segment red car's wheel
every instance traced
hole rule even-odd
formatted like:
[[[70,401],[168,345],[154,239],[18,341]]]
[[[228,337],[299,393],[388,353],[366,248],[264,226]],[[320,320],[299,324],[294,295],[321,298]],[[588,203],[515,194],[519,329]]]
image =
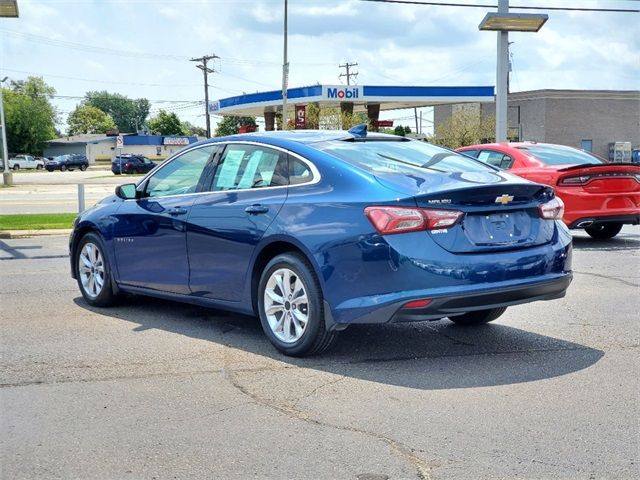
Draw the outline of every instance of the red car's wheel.
[[[585,228],[586,233],[590,235],[593,239],[604,240],[609,239],[614,237],[622,230],[623,223],[607,223]]]

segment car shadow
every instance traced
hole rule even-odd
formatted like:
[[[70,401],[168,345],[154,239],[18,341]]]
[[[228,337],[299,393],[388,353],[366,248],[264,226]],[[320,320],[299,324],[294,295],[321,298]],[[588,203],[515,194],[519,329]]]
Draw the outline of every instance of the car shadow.
[[[560,376],[584,369],[598,362],[605,352],[582,345],[496,323],[477,327],[461,327],[447,321],[378,325],[353,325],[343,332],[333,349],[320,356],[305,358],[292,358],[280,354],[268,341],[257,318],[141,296],[131,296],[123,299],[119,305],[108,309],[93,309],[80,296],[73,301],[82,308],[137,324],[133,331],[156,329],[213,342],[291,365],[379,383],[428,390],[503,385],[528,382]]]

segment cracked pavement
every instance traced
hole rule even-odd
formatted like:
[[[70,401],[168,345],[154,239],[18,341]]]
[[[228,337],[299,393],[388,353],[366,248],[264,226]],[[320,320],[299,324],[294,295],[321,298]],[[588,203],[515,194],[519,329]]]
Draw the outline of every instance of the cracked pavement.
[[[360,480],[521,478],[540,479],[638,478],[640,395],[639,391],[640,228],[627,226],[612,243],[595,242],[579,232],[575,234],[574,281],[565,299],[513,307],[492,325],[465,329],[444,321],[411,324],[349,327],[334,350],[320,357],[293,360],[277,353],[265,338],[256,319],[192,306],[139,297],[128,297],[118,307],[102,310],[87,307],[68,273],[65,236],[5,240],[0,253],[1,368],[0,375],[0,478],[164,479],[179,478],[356,479]]]

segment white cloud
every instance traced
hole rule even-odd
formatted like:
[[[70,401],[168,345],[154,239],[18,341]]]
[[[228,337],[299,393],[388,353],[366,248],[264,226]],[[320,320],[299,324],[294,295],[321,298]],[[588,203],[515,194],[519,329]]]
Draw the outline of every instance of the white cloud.
[[[191,61],[175,59],[175,55],[188,58],[214,53],[223,58],[213,64],[218,72],[210,76],[212,98],[281,87],[283,9],[281,0],[141,1],[64,1],[20,0],[21,18],[3,23],[0,29],[28,33],[70,42],[131,52],[149,52],[157,54],[154,58],[144,59],[85,51],[38,41],[19,34],[3,33],[0,39],[2,58],[0,65],[10,77],[25,77],[8,69],[63,76],[94,79],[125,84],[72,81],[43,75],[61,94],[83,96],[86,90],[104,89],[137,98],[144,97],[154,100],[202,100],[202,73]],[[350,0],[289,0],[289,36],[290,86],[297,86],[317,83],[338,83],[338,64],[346,60],[358,62],[359,84],[490,85],[495,81],[496,33],[478,31],[477,26],[485,13],[484,9],[390,5]],[[549,12],[549,20],[538,34],[511,34],[514,68],[512,83],[513,89],[566,88],[638,89],[640,76],[640,37],[636,34],[639,15],[595,13],[567,13]],[[201,125],[204,121],[200,107],[178,111],[180,117]],[[593,5],[628,8],[632,2],[600,1]],[[59,100],[61,109],[72,110],[76,100]],[[145,86],[139,84],[162,84],[174,86]],[[154,104],[165,108],[172,104]]]

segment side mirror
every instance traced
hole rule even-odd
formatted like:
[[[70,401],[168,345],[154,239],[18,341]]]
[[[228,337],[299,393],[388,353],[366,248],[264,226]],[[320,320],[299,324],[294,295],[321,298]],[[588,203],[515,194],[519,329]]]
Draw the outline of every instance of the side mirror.
[[[115,194],[120,198],[126,200],[131,199],[135,199],[139,196],[136,188],[136,184],[130,183],[132,184],[126,184],[117,186],[115,190]]]

